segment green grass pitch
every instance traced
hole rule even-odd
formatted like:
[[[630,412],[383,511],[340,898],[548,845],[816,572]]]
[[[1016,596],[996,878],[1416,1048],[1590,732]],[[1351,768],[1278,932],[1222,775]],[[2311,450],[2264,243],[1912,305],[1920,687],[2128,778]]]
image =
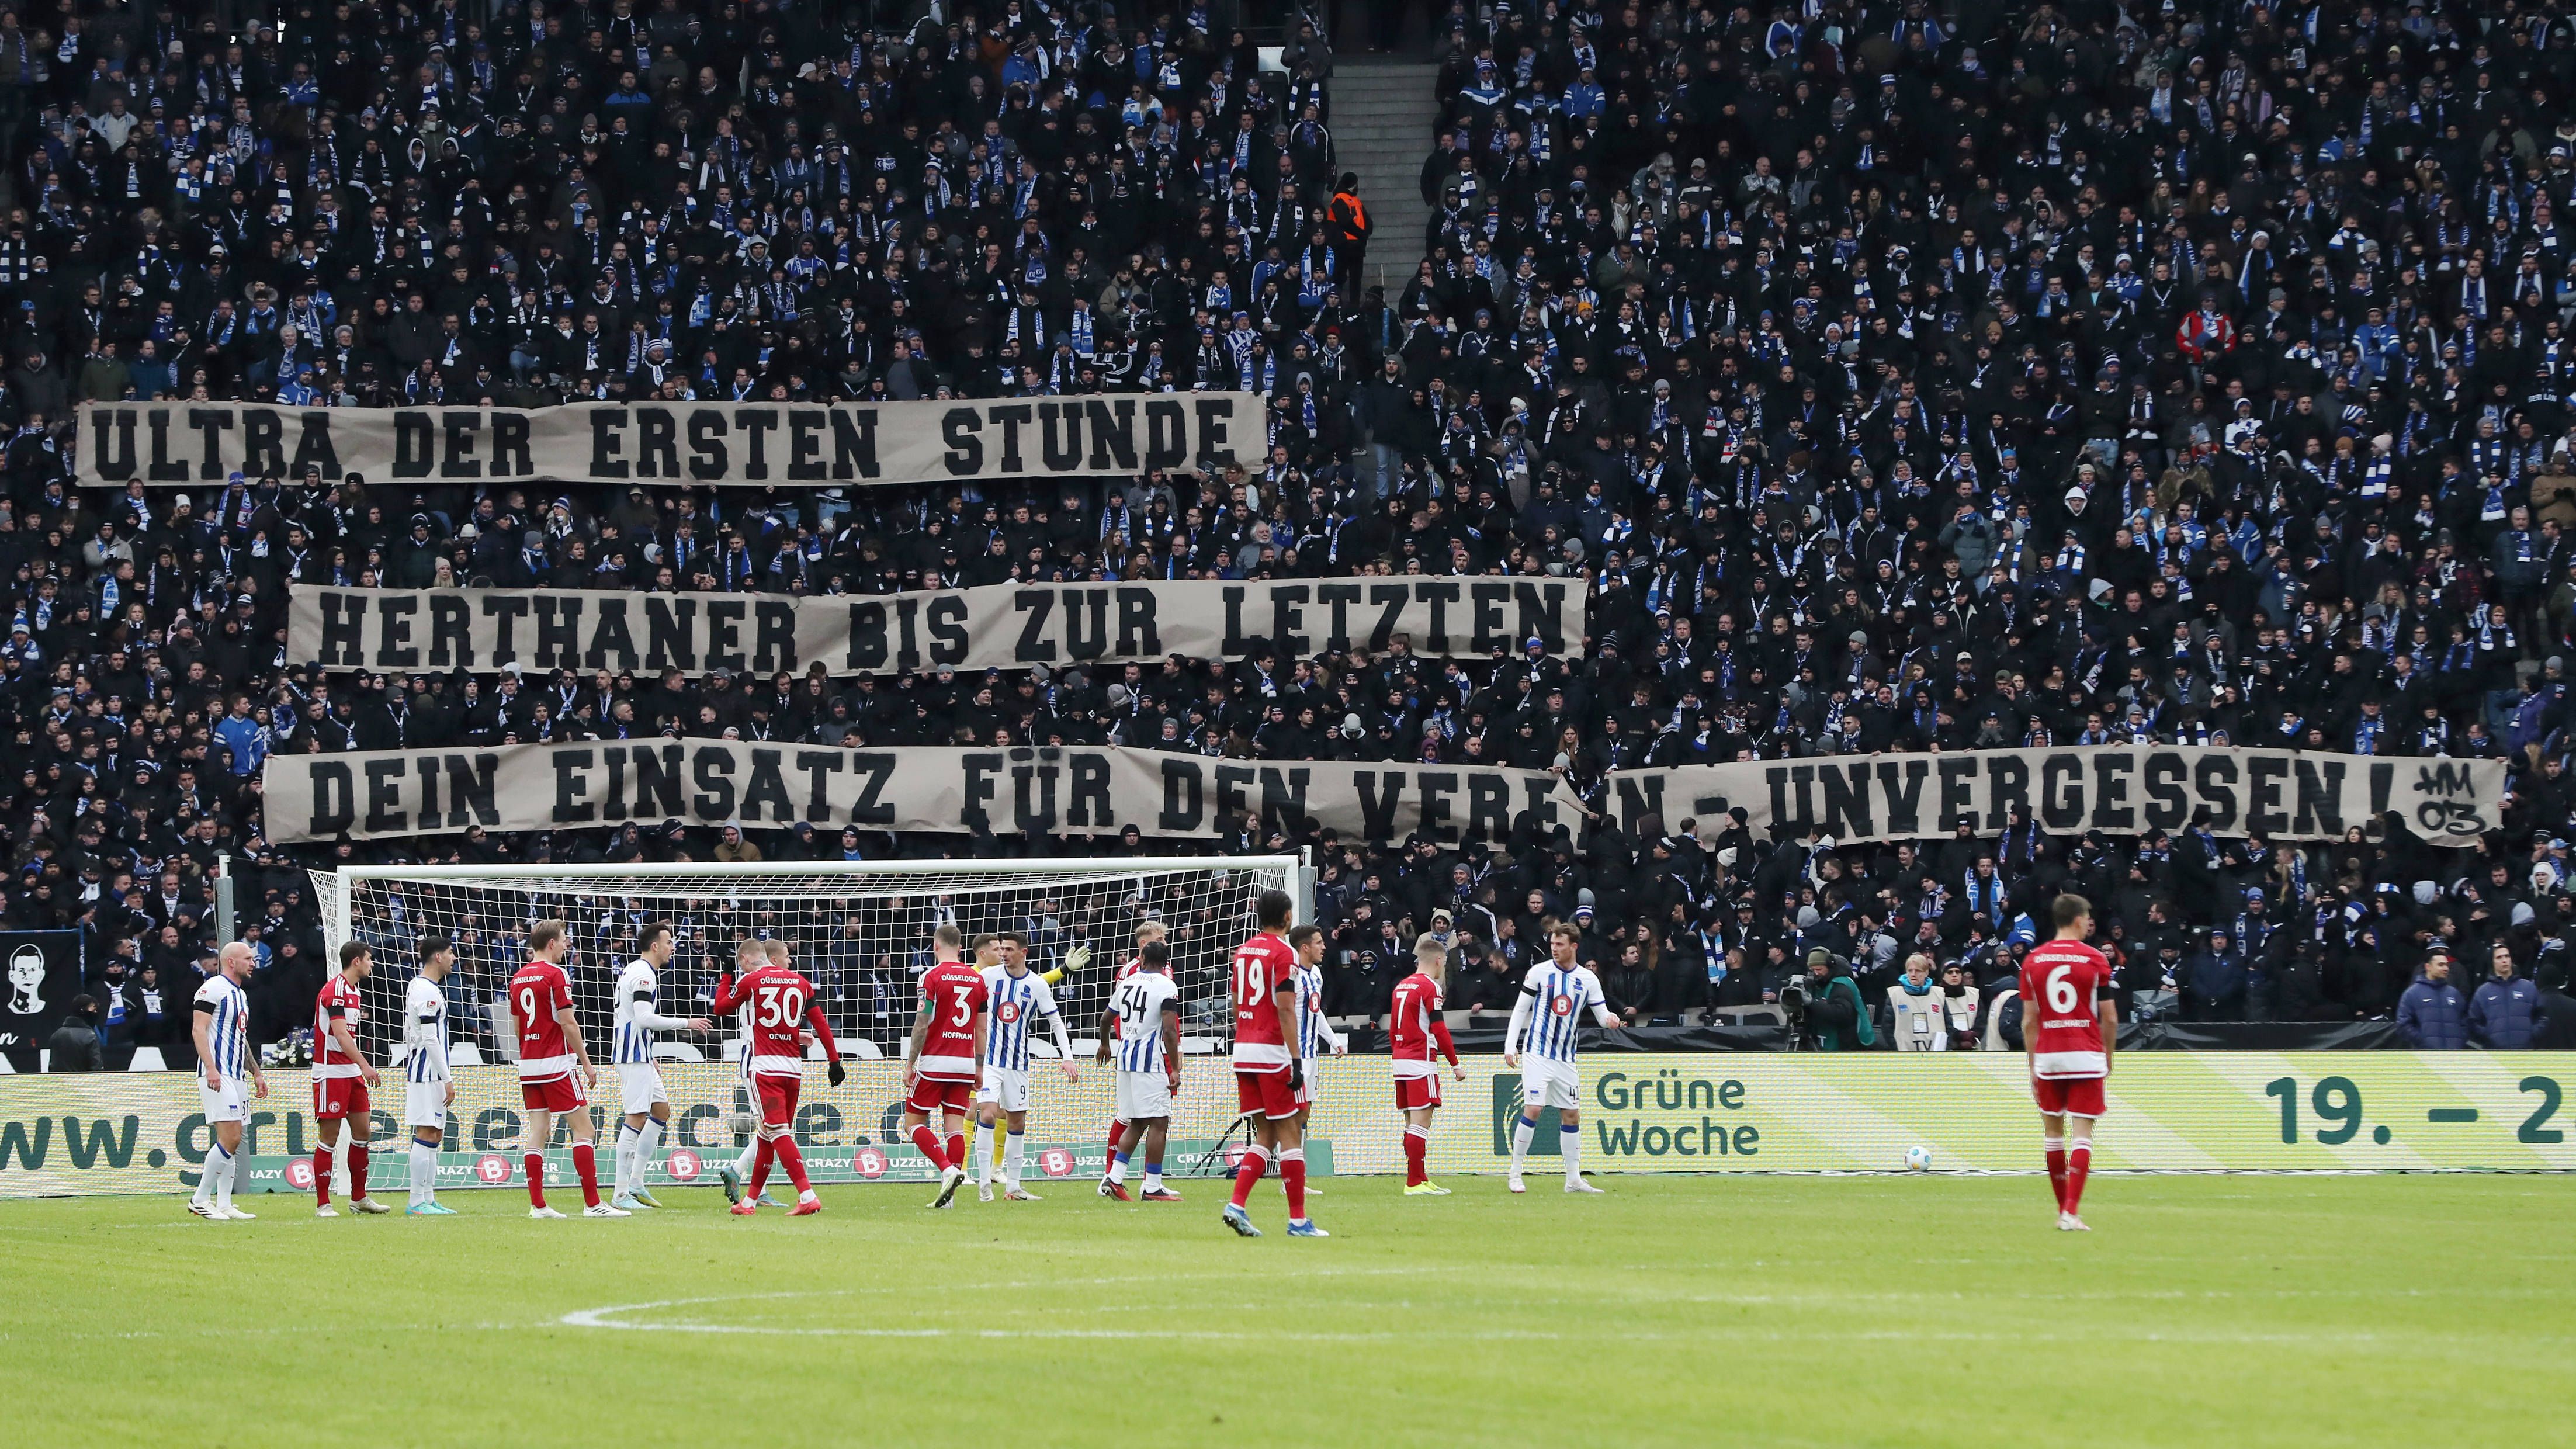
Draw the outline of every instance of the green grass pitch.
[[[1313,1206],[1331,1241],[1287,1240],[1275,1183],[1255,1197],[1259,1242],[1223,1230],[1217,1183],[1189,1181],[1180,1206],[1104,1204],[1085,1183],[1043,1183],[1047,1201],[924,1211],[921,1189],[827,1188],[821,1217],[732,1219],[715,1191],[666,1192],[671,1210],[626,1221],[529,1222],[518,1192],[450,1192],[458,1219],[314,1219],[307,1197],[246,1197],[256,1224],[201,1223],[174,1197],[0,1203],[0,1379],[15,1444],[360,1445],[1462,1445],[2298,1446],[2568,1443],[2576,1256],[2564,1233],[2570,1186],[2553,1176],[2095,1178],[2087,1203],[2092,1235],[2059,1234],[2038,1178],[1607,1178],[1605,1197],[1569,1198],[1544,1174],[1517,1200],[1495,1179],[1454,1179],[1449,1199],[1404,1199],[1389,1178],[1334,1179]]]

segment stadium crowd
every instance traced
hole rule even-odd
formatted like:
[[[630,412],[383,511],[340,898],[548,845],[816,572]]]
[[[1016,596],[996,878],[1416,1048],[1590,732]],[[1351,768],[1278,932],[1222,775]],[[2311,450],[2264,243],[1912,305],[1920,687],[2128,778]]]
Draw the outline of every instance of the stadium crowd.
[[[107,1050],[184,1042],[174,1009],[209,958],[212,863],[237,862],[263,1041],[299,1025],[324,968],[309,868],[345,861],[612,862],[1148,853],[1157,842],[640,828],[273,847],[262,838],[258,768],[272,754],[669,732],[878,744],[1062,738],[1277,758],[1468,760],[1563,770],[1590,800],[1621,766],[2135,738],[2511,761],[2509,808],[2466,849],[2436,849],[2396,819],[2321,845],[2184,832],[2114,839],[2037,828],[1884,846],[1758,837],[1727,817],[1473,844],[1236,835],[1229,849],[1317,847],[1334,1011],[1380,1009],[1427,926],[1464,938],[1451,1005],[1500,1016],[1550,922],[1570,919],[1629,1020],[1773,1000],[1814,956],[1862,1020],[1815,1030],[1820,1046],[1885,1038],[1889,996],[1999,983],[2057,890],[2096,900],[2136,1006],[2218,1021],[2401,1019],[2424,1044],[2520,1045],[2576,1023],[2566,992],[2576,550],[2576,230],[2576,27],[2556,3],[2239,5],[1811,0],[1800,6],[1454,2],[1435,20],[1441,123],[1420,175],[1427,230],[1400,197],[1359,198],[1332,149],[1329,45],[1300,23],[1273,70],[1208,8],[975,0],[935,15],[754,0],[351,4],[0,5],[5,483],[8,926],[81,928]],[[1592,598],[1582,656],[1267,658],[960,678],[351,677],[287,657],[284,601],[298,583],[866,592],[1031,579],[1318,576],[1383,570],[1579,576]],[[403,487],[356,477],[239,478],[223,489],[81,492],[67,481],[76,402],[164,396],[354,406],[668,397],[913,398],[1246,387],[1274,398],[1266,467],[1039,487],[826,490]],[[900,959],[822,952],[815,975],[860,1034],[900,1035]],[[2520,972],[2529,1008],[2478,1012],[2424,965],[2433,953]],[[578,960],[604,982],[631,915],[598,903]],[[1039,923],[1114,948],[1132,923],[1109,912]],[[512,923],[495,921],[468,988],[496,982]]]

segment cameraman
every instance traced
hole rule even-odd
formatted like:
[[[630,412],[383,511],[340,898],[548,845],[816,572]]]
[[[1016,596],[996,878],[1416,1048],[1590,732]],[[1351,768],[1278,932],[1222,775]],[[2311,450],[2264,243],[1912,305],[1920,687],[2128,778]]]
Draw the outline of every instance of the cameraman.
[[[1869,1013],[1856,983],[1850,978],[1842,962],[1822,947],[1809,951],[1804,991],[1806,999],[1801,1044],[1817,1051],[1842,1051],[1863,1049],[1876,1044]]]

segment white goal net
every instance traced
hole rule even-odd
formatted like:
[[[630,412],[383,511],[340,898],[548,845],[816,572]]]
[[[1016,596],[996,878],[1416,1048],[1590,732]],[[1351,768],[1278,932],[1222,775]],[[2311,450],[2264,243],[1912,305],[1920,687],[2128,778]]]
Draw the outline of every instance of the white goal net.
[[[741,938],[784,940],[794,967],[812,980],[854,1076],[847,1087],[824,1095],[818,1049],[800,1130],[819,1169],[844,1163],[854,1177],[913,1177],[918,1160],[894,1129],[899,1058],[936,927],[1025,934],[1033,971],[1066,970],[1080,947],[1092,954],[1054,987],[1084,1080],[1067,1085],[1050,1060],[1031,1063],[1038,1093],[1032,1142],[1067,1154],[1066,1171],[1097,1171],[1112,1096],[1108,1074],[1088,1058],[1117,966],[1133,954],[1140,924],[1162,923],[1182,995],[1187,1062],[1173,1133],[1176,1145],[1218,1140],[1235,1118],[1234,1085],[1222,1055],[1230,1043],[1227,961],[1253,926],[1254,899],[1269,888],[1289,891],[1301,920],[1312,918],[1311,880],[1295,856],[596,867],[355,867],[313,874],[332,963],[349,939],[371,947],[375,972],[366,984],[361,1038],[370,1061],[388,1068],[403,1052],[402,999],[427,938],[453,942],[458,958],[446,986],[460,1080],[450,1139],[463,1152],[504,1151],[519,1127],[505,982],[524,961],[530,923],[554,917],[568,923],[576,1009],[604,1081],[593,1103],[614,1112],[615,1088],[606,1071],[614,978],[635,954],[638,928],[657,919],[673,926],[678,948],[660,983],[664,1013],[703,1016]],[[735,1026],[720,1020],[710,1037],[664,1034],[664,1075],[680,1118],[672,1155],[728,1153],[742,1140]],[[390,1069],[375,1102],[379,1141],[399,1137],[401,1077]],[[1036,1032],[1037,1056],[1054,1056],[1047,1032]]]

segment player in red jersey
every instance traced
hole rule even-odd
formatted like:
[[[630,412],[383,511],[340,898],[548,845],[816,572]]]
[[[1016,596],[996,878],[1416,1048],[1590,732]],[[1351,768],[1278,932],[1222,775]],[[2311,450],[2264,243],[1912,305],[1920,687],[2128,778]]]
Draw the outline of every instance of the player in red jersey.
[[[1467,1079],[1442,1014],[1442,995],[1448,949],[1436,934],[1424,933],[1416,941],[1417,970],[1394,987],[1387,1026],[1397,1107],[1405,1116],[1404,1147],[1407,1166],[1406,1195],[1448,1195],[1448,1190],[1432,1184],[1427,1177],[1427,1147],[1434,1114],[1441,1104],[1440,1081],[1431,1053],[1435,1045],[1458,1081]]]
[[[1145,945],[1165,941],[1168,933],[1165,923],[1158,919],[1147,919],[1136,927],[1137,950],[1115,969],[1112,986],[1113,1001],[1116,986],[1142,968]],[[1108,1158],[1113,1160],[1120,1151],[1129,1122],[1113,1110],[1113,1118],[1105,1133]],[[1118,1022],[1114,1009],[1105,1020],[1103,1045],[1119,1040]]]
[[[568,978],[562,966],[570,948],[565,922],[548,918],[532,924],[527,941],[532,959],[510,979],[507,999],[517,1022],[520,1078],[526,1121],[522,1152],[533,1219],[560,1219],[565,1215],[545,1205],[543,1153],[557,1114],[565,1116],[573,1142],[572,1155],[590,1218],[623,1218],[632,1214],[602,1201],[598,1192],[593,1125],[586,1094],[598,1079],[573,1009]]]
[[[783,944],[746,939],[738,947],[737,974],[720,981],[710,1015],[742,1011],[750,1031],[745,1065],[757,1099],[760,1117],[756,1156],[747,1190],[729,1211],[741,1216],[754,1216],[773,1161],[783,1164],[799,1195],[789,1216],[813,1215],[822,1209],[790,1131],[802,1082],[802,1030],[808,1027],[825,1052],[831,1086],[841,1086],[847,1075],[812,983],[784,963]]]
[[[920,1008],[908,1039],[902,1080],[906,1093],[902,1126],[912,1142],[940,1172],[940,1190],[930,1207],[949,1208],[959,1186],[966,1180],[964,1123],[978,1084],[986,1044],[988,991],[981,970],[1000,963],[999,939],[989,933],[975,938],[976,962],[971,966],[959,959],[961,933],[954,925],[941,925],[934,934],[934,963],[920,978]],[[946,1143],[929,1125],[934,1112],[942,1116]]]
[[[2025,1046],[2043,1130],[2046,1162],[2059,1204],[2058,1228],[2065,1231],[2089,1231],[2078,1214],[2089,1166],[2094,1123],[2104,1113],[2105,1087],[2116,1042],[2117,1014],[2111,995],[2112,973],[2105,956],[2087,943],[2093,925],[2089,903],[2081,896],[2065,893],[2053,902],[2054,938],[2026,953],[2019,972]],[[2071,1143],[2066,1136],[2069,1118],[2074,1123]]]
[[[1235,1013],[1234,1063],[1241,1114],[1255,1117],[1254,1140],[1244,1153],[1223,1221],[1242,1237],[1261,1236],[1246,1214],[1248,1199],[1275,1151],[1290,1213],[1289,1236],[1329,1237],[1306,1217],[1305,1164],[1296,1097],[1303,1080],[1302,1066],[1291,1044],[1300,1040],[1296,954],[1285,937],[1294,903],[1285,891],[1267,890],[1256,901],[1258,931],[1234,951],[1230,992]]]
[[[372,970],[371,951],[362,943],[350,940],[340,948],[340,971],[324,984],[316,999],[311,1085],[318,1140],[312,1158],[318,1217],[338,1217],[330,1202],[334,1157],[348,1123],[346,1150],[353,1210],[369,1214],[385,1214],[391,1210],[368,1196],[368,1137],[372,1130],[369,1089],[379,1084],[379,1073],[367,1061],[353,1034],[362,1017],[360,985]]]

